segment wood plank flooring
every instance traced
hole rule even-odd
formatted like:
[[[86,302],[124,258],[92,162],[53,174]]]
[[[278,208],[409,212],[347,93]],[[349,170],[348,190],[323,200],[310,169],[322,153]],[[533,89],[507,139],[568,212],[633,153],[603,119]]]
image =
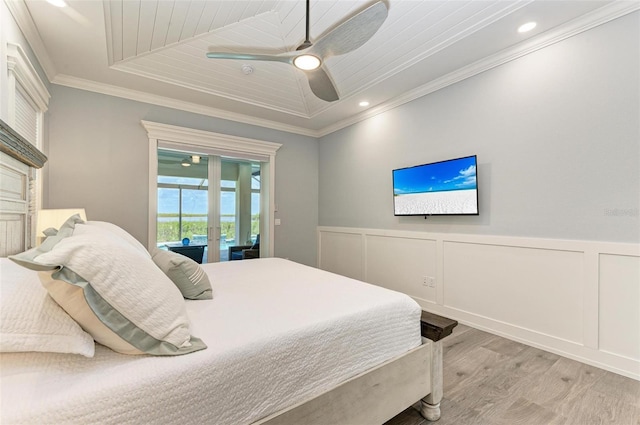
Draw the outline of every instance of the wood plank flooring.
[[[442,416],[434,425],[580,425],[603,424],[640,425],[640,382],[516,342],[460,324],[451,336],[444,340],[444,397],[441,404]],[[384,425],[430,425],[414,408],[409,408]]]

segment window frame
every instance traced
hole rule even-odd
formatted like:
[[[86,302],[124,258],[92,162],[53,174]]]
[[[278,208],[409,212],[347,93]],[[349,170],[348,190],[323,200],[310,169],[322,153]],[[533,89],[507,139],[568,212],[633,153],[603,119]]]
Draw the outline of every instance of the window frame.
[[[7,123],[26,140],[39,150],[44,152],[44,115],[48,109],[48,104],[51,96],[32,63],[20,45],[9,42],[6,45],[6,56],[7,78],[6,82],[7,92]],[[29,178],[27,203],[28,217],[35,217],[35,213],[42,208],[43,200],[43,188],[42,169],[35,169],[30,172]],[[17,124],[17,107],[18,91],[33,109],[36,115],[35,130],[36,140],[28,140]],[[28,246],[33,246],[35,242],[35,218],[26,224],[29,230],[27,234],[31,235]]]

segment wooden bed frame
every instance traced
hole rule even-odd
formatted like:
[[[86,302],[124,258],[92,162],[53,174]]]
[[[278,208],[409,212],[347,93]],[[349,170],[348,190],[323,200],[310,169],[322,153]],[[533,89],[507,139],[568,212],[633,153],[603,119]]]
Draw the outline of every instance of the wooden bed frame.
[[[285,409],[255,423],[254,425],[292,425],[296,424],[315,425],[339,424],[360,425],[382,424],[419,401],[421,415],[430,421],[437,421],[441,415],[440,404],[443,394],[443,376],[442,339],[451,334],[458,322],[447,318],[423,311],[421,321],[422,345],[404,354],[344,382],[334,388],[311,399]]]
[[[421,330],[423,342],[420,346],[396,358],[382,364],[306,401],[285,409],[259,421],[254,425],[319,425],[336,424],[363,425],[382,424],[419,401],[421,414],[431,422],[440,418],[440,402],[442,398],[442,339],[451,333],[458,322],[423,311],[421,321]],[[0,120],[0,247],[0,257],[21,252],[33,246],[35,240],[34,229],[36,212],[34,206],[35,169],[43,166],[47,158],[6,124]]]

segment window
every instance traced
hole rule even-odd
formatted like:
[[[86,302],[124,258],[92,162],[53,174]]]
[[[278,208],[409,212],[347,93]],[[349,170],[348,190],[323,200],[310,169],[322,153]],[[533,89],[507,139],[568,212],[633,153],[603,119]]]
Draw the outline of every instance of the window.
[[[44,112],[47,111],[50,95],[38,75],[36,71],[23,50],[19,45],[8,43],[7,49],[8,83],[8,123],[24,138],[42,151],[43,137],[42,133]]]
[[[7,123],[26,140],[40,150],[43,150],[43,130],[44,114],[47,110],[50,95],[24,51],[19,45],[7,42]],[[41,170],[36,170],[35,173],[31,172],[29,177],[27,201],[28,209],[27,217],[35,217],[35,211],[41,209],[42,201],[42,179],[40,178]],[[30,238],[28,246],[35,244],[35,219],[29,218],[26,224]]]

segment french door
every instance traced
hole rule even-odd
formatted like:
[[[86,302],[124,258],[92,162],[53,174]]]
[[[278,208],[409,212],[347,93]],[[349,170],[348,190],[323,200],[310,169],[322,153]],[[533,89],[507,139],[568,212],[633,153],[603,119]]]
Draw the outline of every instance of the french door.
[[[260,222],[261,163],[256,161],[205,154],[196,148],[187,151],[159,147],[157,153],[158,162],[157,183],[157,246],[187,255],[197,261],[206,262],[228,261],[232,259],[241,259],[243,250],[259,246]],[[250,252],[259,257],[259,247]]]
[[[230,229],[225,224],[223,211],[226,193],[235,191],[237,209],[233,232],[233,244],[256,244],[252,239],[259,237],[259,257],[272,257],[274,252],[275,176],[275,154],[282,144],[142,120],[141,124],[147,132],[149,143],[149,198],[148,247],[157,247],[160,211],[159,184],[159,150],[174,152],[181,157],[179,166],[182,170],[206,163],[206,178],[204,173],[193,176],[196,180],[189,181],[199,193],[182,192],[183,199],[192,195],[199,200],[206,191],[206,213],[199,208],[205,203],[200,200],[199,207],[189,213],[198,220],[202,221],[202,215],[206,215],[206,232],[202,232],[202,222],[193,235],[178,232],[174,238],[182,240],[189,237],[188,243],[205,239],[208,262],[220,261],[232,241]],[[245,181],[235,188],[228,187],[225,162],[237,163],[239,181]],[[191,225],[185,214],[182,230]],[[182,190],[193,190],[193,187],[186,187]],[[248,210],[244,207],[248,202],[250,206]]]

